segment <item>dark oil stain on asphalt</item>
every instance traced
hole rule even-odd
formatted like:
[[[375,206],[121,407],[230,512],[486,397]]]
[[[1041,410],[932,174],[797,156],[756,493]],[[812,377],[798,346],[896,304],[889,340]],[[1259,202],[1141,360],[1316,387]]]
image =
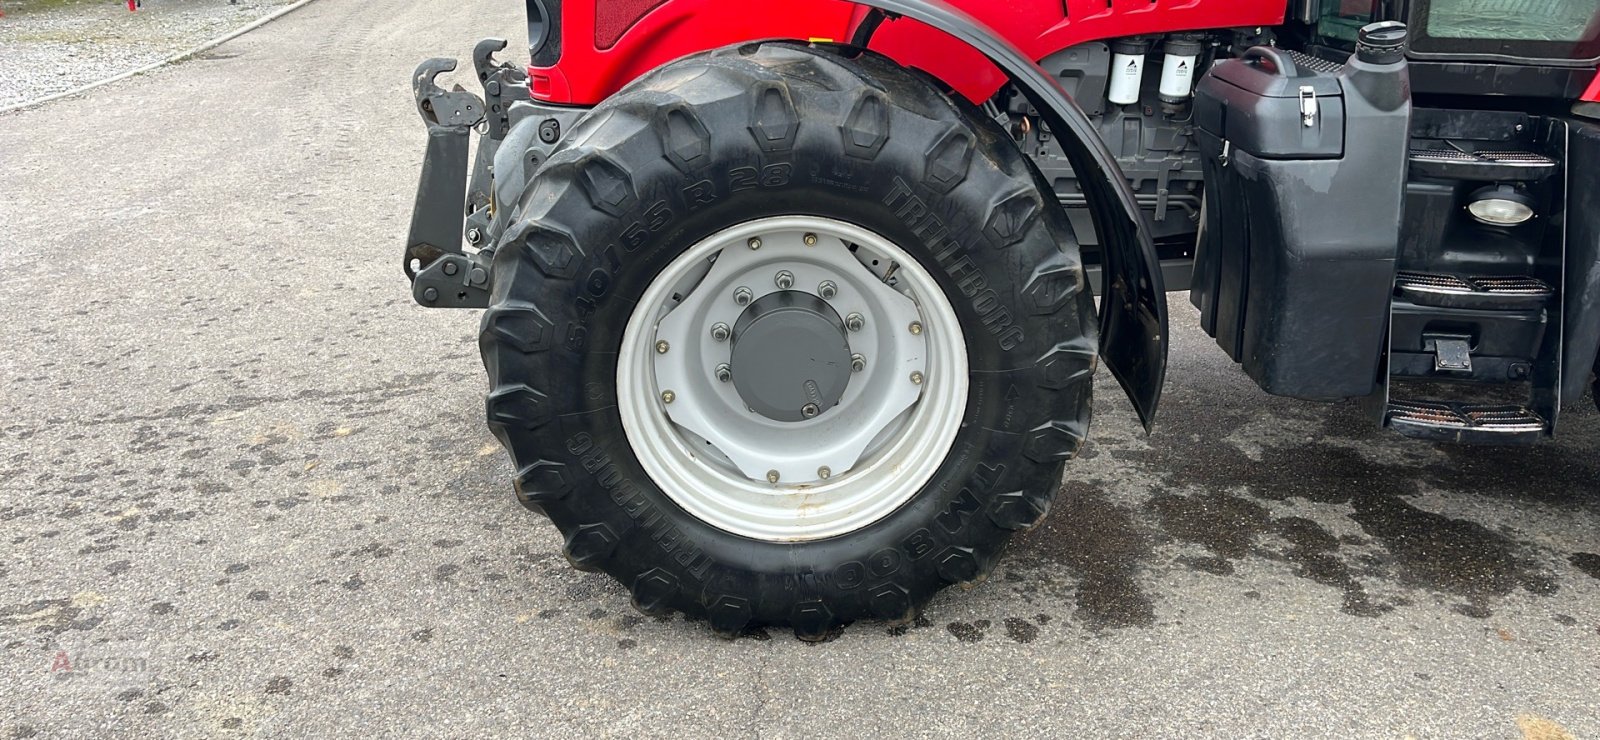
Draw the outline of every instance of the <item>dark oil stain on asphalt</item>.
[[[1015,642],[1025,644],[1033,642],[1038,637],[1039,628],[1032,623],[1025,619],[1016,617],[1006,617],[1003,622],[1007,636]]]
[[[989,620],[976,620],[970,623],[958,621],[952,622],[947,625],[947,631],[959,641],[964,642],[978,642],[984,639],[986,631],[991,624]]]
[[[1572,565],[1581,571],[1594,578],[1600,579],[1600,555],[1584,552],[1580,552],[1570,556],[1569,561]]]
[[[1152,442],[1150,451],[1099,449],[1096,454],[1147,467],[1156,482],[1141,511],[1111,503],[1103,489],[1116,483],[1092,479],[1074,480],[1072,463],[1054,509],[1042,525],[1014,542],[1008,579],[1024,592],[1061,587],[1051,569],[1064,570],[1076,604],[1075,616],[1092,631],[1155,624],[1153,600],[1135,578],[1143,569],[1162,567],[1154,548],[1170,540],[1198,546],[1207,553],[1173,558],[1178,566],[1221,576],[1232,575],[1235,561],[1250,557],[1286,563],[1298,577],[1338,589],[1343,613],[1372,618],[1412,602],[1404,596],[1374,597],[1363,584],[1363,578],[1444,597],[1456,613],[1481,618],[1490,616],[1499,599],[1518,591],[1547,597],[1560,590],[1555,575],[1539,563],[1538,546],[1476,522],[1426,511],[1412,504],[1424,482],[1437,489],[1467,495],[1589,508],[1597,503],[1580,489],[1600,477],[1600,462],[1539,447],[1501,458],[1468,448],[1442,447],[1447,463],[1414,467],[1376,462],[1351,448],[1315,443],[1262,449],[1257,461],[1222,439],[1264,412],[1177,404],[1164,410],[1166,428],[1205,430],[1200,440],[1176,432]],[[1271,505],[1291,499],[1332,508],[1361,527],[1364,536],[1338,536],[1310,518],[1273,515]],[[1324,436],[1342,438],[1388,433],[1363,428],[1364,416],[1335,405],[1324,422]],[[1573,567],[1600,579],[1600,556],[1583,552],[1569,557]],[[1397,437],[1377,440],[1378,444],[1417,444]],[[1347,545],[1367,546],[1361,554],[1341,554]]]
[[[1106,501],[1097,488],[1087,483],[1069,481],[1058,494],[1050,516],[1036,529],[1019,538],[1012,552],[1017,568],[1032,570],[1050,582],[1049,571],[1061,566],[1078,579],[1073,595],[1077,617],[1092,630],[1151,625],[1155,622],[1154,602],[1134,578],[1142,564],[1153,555],[1150,533],[1135,521],[1130,513]]]

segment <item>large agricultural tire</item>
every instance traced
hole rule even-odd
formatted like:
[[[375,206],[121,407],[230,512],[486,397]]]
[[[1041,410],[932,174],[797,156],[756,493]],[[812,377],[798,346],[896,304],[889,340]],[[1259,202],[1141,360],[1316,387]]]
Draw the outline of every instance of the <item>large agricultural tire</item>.
[[[1046,515],[1063,469],[1087,435],[1097,343],[1093,302],[1071,230],[1029,163],[993,121],[883,57],[788,42],[729,47],[668,64],[625,88],[579,121],[526,188],[494,257],[494,286],[479,340],[491,387],[486,403],[489,426],[512,455],[519,499],[559,527],[572,565],[608,573],[630,589],[635,606],[649,615],[681,611],[729,637],[763,624],[788,624],[802,639],[823,639],[858,617],[901,623],[946,584],[975,585],[989,573],[1008,539]],[[841,419],[882,421],[908,393],[913,399],[849,465],[805,467],[856,430]],[[804,419],[773,420],[752,406],[785,403],[794,365],[845,383],[842,397],[806,379]],[[866,360],[854,373],[830,374],[833,363],[783,349],[804,340],[833,347],[841,337]],[[755,296],[709,284],[759,258],[800,274],[788,287],[776,269],[749,284]],[[834,304],[896,291],[858,325],[851,306],[825,307],[813,269],[839,275]],[[768,476],[733,459],[758,448],[777,460]],[[672,423],[695,413],[722,425],[697,436]],[[690,308],[706,314],[735,311],[721,337]],[[731,376],[695,358],[734,351]],[[784,334],[776,307],[792,309],[800,334]],[[691,371],[675,391],[659,381],[683,367]],[[662,340],[673,321],[693,331]]]

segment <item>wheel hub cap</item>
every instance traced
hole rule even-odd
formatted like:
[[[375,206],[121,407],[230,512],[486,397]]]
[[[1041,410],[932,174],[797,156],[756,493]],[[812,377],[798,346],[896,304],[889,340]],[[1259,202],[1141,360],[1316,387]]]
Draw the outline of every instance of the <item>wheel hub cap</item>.
[[[792,290],[770,293],[748,306],[732,329],[732,381],[744,402],[759,414],[778,421],[795,422],[816,417],[838,404],[851,377],[851,354],[845,323],[828,303],[816,295]]]
[[[966,407],[966,347],[953,307],[931,275],[897,245],[855,225],[816,216],[784,216],[746,222],[707,237],[673,260],[645,290],[625,328],[617,362],[617,401],[624,431],[642,467],[666,495],[699,519],[736,534],[774,541],[809,540],[846,533],[886,516],[921,490],[949,452]]]

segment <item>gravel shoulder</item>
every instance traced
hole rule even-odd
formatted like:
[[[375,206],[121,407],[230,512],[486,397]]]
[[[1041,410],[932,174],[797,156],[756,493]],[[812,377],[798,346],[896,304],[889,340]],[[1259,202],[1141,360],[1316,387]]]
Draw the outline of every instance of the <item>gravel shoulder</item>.
[[[0,20],[0,93],[0,107],[21,103],[67,90],[153,63],[233,30],[296,1],[287,0],[146,0],[139,12],[130,12],[118,0],[0,0],[5,15]]]

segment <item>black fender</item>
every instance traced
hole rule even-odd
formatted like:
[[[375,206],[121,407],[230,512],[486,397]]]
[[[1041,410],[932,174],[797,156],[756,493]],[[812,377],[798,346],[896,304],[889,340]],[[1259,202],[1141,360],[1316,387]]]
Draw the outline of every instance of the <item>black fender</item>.
[[[1101,292],[1101,357],[1125,390],[1146,430],[1152,429],[1166,374],[1168,312],[1165,287],[1157,253],[1131,188],[1117,162],[1085,114],[1055,78],[988,26],[942,0],[855,0],[858,4],[927,24],[968,44],[998,66],[1041,114],[1072,165],[1086,199],[1102,245],[1104,286]]]
[[[1567,251],[1565,261],[1564,307],[1562,316],[1564,363],[1560,376],[1563,382],[1560,399],[1564,407],[1580,402],[1592,376],[1600,371],[1600,212],[1588,205],[1600,190],[1600,124],[1574,120],[1569,122],[1565,218]],[[1600,405],[1600,379],[1593,384],[1596,405]]]

